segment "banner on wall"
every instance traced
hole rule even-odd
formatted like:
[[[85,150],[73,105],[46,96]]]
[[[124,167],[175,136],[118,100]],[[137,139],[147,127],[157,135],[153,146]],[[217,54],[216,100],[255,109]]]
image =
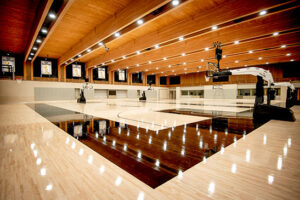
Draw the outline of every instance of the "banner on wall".
[[[124,70],[120,70],[119,73],[119,81],[125,81],[125,71]]]
[[[41,74],[44,75],[52,75],[52,62],[50,61],[41,61]]]
[[[81,65],[79,65],[73,64],[72,67],[72,76],[75,77],[81,77]]]
[[[105,68],[98,68],[98,78],[101,79],[106,79],[106,77]]]
[[[15,58],[13,57],[6,56],[2,56],[2,72],[14,72],[15,70]]]

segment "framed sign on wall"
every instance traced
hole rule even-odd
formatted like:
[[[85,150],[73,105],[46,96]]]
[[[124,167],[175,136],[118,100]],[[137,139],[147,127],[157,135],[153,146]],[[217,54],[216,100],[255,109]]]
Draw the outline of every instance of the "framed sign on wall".
[[[81,65],[73,64],[72,67],[72,76],[75,77],[81,77]]]
[[[120,70],[119,73],[119,81],[125,81],[125,71],[124,70]]]
[[[41,75],[52,75],[52,63],[53,62],[49,61],[42,60],[41,63]]]
[[[98,78],[101,79],[106,79],[106,75],[105,68],[98,68]]]
[[[15,70],[15,57],[3,56],[2,57],[2,72],[14,72]]]

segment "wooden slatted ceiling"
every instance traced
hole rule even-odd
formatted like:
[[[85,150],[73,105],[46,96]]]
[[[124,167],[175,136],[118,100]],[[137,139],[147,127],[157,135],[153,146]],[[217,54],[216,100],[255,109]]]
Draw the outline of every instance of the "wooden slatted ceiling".
[[[253,20],[245,22],[229,27],[221,29],[205,34],[201,35],[197,37],[180,42],[137,56],[130,58],[112,65],[110,65],[110,70],[115,70],[119,68],[124,68],[127,66],[131,66],[147,62],[150,60],[162,59],[164,57],[175,55],[179,55],[184,52],[190,52],[205,48],[206,47],[210,47],[216,38],[224,43],[228,43],[237,40],[241,40],[262,35],[268,34],[272,34],[273,32],[295,28],[295,26],[300,19],[295,15],[300,9],[293,9],[293,11],[290,10],[270,15]],[[154,67],[159,66],[160,63],[167,65],[173,60],[169,58],[167,61],[158,63],[149,64],[145,66],[133,69],[134,71],[138,70],[142,71],[149,67]],[[241,44],[237,45],[232,45],[231,48],[238,49]],[[253,47],[249,47],[249,51],[255,49],[256,43],[253,43]],[[210,52],[204,52],[205,56]],[[280,34],[278,37],[280,40]],[[299,37],[296,39],[299,40]],[[226,54],[226,51],[223,52]]]
[[[189,17],[176,23],[170,23],[169,25],[165,26],[159,30],[155,30],[123,45],[114,50],[110,50],[109,53],[105,53],[101,55],[96,58],[89,61],[87,66],[91,67],[106,61],[117,58],[130,53],[153,46],[158,43],[164,42],[192,32],[194,32],[211,26],[217,24],[254,12],[270,7],[283,2],[281,1],[271,1],[265,0],[259,1],[253,4],[253,2],[240,0],[230,0],[232,1],[227,1],[215,7],[213,7],[202,12],[196,12]],[[183,5],[182,8],[183,9],[185,5]],[[121,40],[121,38],[117,40]]]
[[[30,36],[31,31],[35,18],[37,10],[43,1],[41,0],[1,0],[0,3],[0,50],[20,54],[24,53],[26,45]]]
[[[215,7],[225,1],[223,0],[208,1],[198,0],[189,0],[183,5],[174,8],[170,11],[161,16],[156,18],[149,23],[145,23],[144,25],[138,27],[132,31],[124,35],[120,38],[108,43],[107,46],[111,49],[107,54],[104,49],[105,48],[100,48],[80,59],[83,63],[96,58],[103,56],[110,55],[112,51],[118,50],[124,46],[129,43],[136,43],[136,40],[154,32],[159,32],[163,29],[170,24],[175,24],[186,19],[191,19],[191,16],[195,15],[196,13],[203,12],[208,9]],[[129,51],[124,51],[122,55],[118,56],[120,57]],[[142,41],[146,42],[147,38]],[[111,59],[116,58],[111,56]],[[153,38],[150,39],[153,40]],[[139,50],[141,49],[136,49]]]
[[[114,0],[106,1],[84,0],[75,0],[71,7],[56,28],[44,46],[39,56],[45,57],[58,58],[68,50],[89,32],[98,24],[106,20],[111,17],[120,10],[133,0]]]

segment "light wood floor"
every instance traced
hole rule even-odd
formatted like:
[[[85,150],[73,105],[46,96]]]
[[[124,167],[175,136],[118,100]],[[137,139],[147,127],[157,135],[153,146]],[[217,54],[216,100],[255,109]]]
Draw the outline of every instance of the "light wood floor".
[[[20,104],[0,105],[0,199],[136,199],[140,200],[145,199],[244,199],[300,199],[300,107],[293,107],[297,120],[296,122],[271,121],[226,148],[224,152],[219,152],[193,167],[155,189],[151,188],[70,136],[25,105]],[[96,103],[84,105],[79,105],[73,102],[53,102],[49,104],[90,114],[99,114],[96,107],[102,103]],[[154,112],[161,109],[168,109],[183,106],[178,104],[165,104],[171,101],[166,102],[146,103],[139,110],[145,112]],[[117,104],[106,108],[101,115],[110,113],[112,118],[117,114],[115,110],[119,110],[123,101],[113,100]],[[237,110],[233,106],[232,111]],[[127,111],[133,109],[127,107]],[[142,105],[137,102],[132,103]]]

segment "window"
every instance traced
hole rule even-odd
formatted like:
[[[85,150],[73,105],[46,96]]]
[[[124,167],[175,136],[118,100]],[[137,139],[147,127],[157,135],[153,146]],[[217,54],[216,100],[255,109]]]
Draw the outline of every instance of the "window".
[[[239,89],[238,92],[238,96],[250,96],[250,89]]]
[[[188,91],[186,90],[182,90],[181,93],[182,96],[187,96],[188,95]]]
[[[157,76],[153,75],[148,75],[147,78],[147,84],[152,83],[150,84],[155,84],[156,82],[155,81],[155,77]]]
[[[167,77],[163,76],[164,77],[160,77],[160,85],[166,85],[167,83]]]
[[[138,72],[140,73],[133,73],[132,76],[132,83],[142,83],[143,81],[143,79],[142,72]]]
[[[174,77],[170,77],[170,85],[173,85],[180,84],[180,76],[172,76]]]

